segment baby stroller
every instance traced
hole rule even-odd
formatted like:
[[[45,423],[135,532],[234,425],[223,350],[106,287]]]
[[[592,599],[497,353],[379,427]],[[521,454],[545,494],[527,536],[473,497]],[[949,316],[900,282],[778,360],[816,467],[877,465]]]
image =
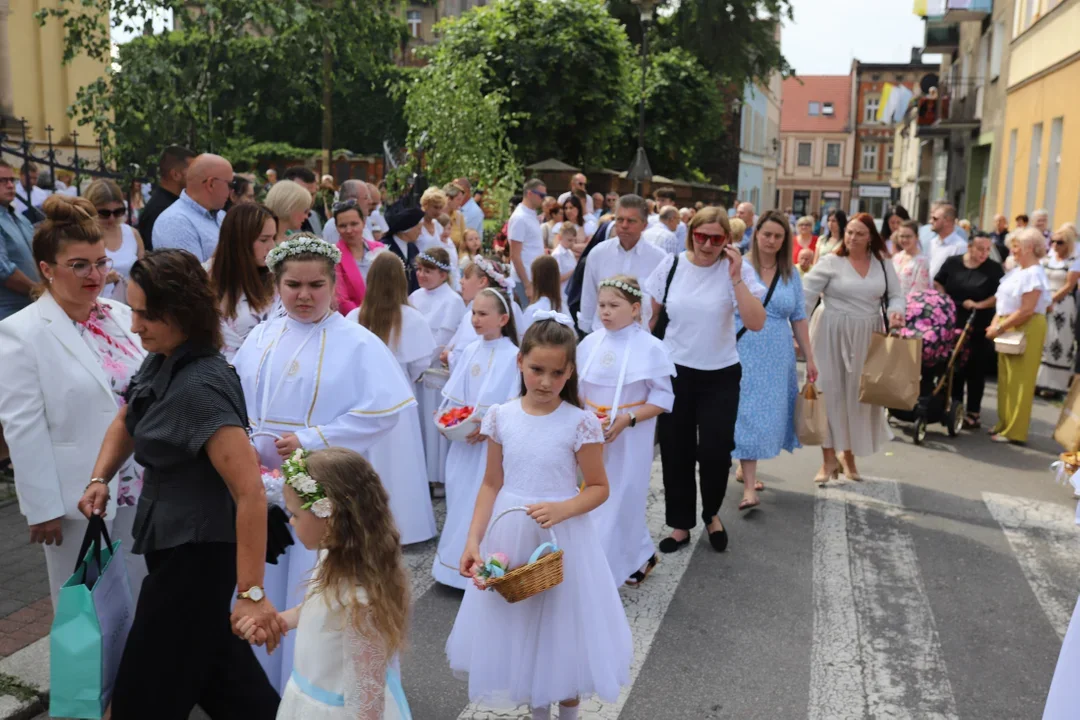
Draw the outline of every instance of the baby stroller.
[[[933,290],[913,292],[908,296],[905,325],[899,332],[900,337],[923,339],[920,396],[913,410],[888,409],[889,418],[913,423],[912,432],[914,443],[920,446],[925,439],[928,425],[938,423],[945,425],[949,436],[954,438],[962,429],[965,409],[963,403],[952,399],[952,386],[955,370],[966,362],[966,342],[971,331],[974,313],[970,315],[963,329],[956,329],[956,312],[953,300],[946,295]]]

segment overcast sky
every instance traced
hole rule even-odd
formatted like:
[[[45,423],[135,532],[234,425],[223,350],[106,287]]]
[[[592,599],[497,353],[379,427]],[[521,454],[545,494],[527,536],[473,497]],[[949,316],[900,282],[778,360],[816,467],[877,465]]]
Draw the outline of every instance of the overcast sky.
[[[906,62],[910,60],[911,48],[921,46],[924,41],[923,21],[913,13],[914,0],[791,0],[795,20],[784,24],[782,34],[782,52],[797,73],[803,75],[847,74],[850,70],[851,61],[856,58],[864,62]],[[939,55],[923,58],[929,62],[938,62]]]

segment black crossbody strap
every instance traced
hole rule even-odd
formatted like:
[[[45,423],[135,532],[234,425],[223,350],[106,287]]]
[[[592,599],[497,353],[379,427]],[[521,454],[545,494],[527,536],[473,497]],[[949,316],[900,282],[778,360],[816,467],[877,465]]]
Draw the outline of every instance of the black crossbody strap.
[[[662,304],[666,306],[669,292],[677,267],[679,259],[678,253],[674,257],[672,266],[666,278],[664,295]]]
[[[781,273],[778,268],[777,268],[772,281],[770,285],[766,296],[763,302],[763,308],[767,307],[777,285]],[[747,328],[745,326],[737,332],[736,339],[737,342],[747,332]]]

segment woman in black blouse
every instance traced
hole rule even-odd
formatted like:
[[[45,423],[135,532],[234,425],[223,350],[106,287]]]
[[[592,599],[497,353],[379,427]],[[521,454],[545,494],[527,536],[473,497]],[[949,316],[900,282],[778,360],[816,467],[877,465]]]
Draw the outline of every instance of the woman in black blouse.
[[[250,616],[260,625],[260,640],[275,648],[282,632],[276,612],[261,590],[265,561],[267,506],[259,466],[247,435],[248,419],[240,381],[219,351],[222,343],[219,312],[205,272],[193,255],[181,250],[159,250],[134,263],[127,296],[132,312],[132,328],[150,354],[131,382],[126,404],[109,427],[90,482],[79,505],[84,515],[103,515],[108,495],[107,479],[132,454],[145,469],[144,484],[134,523],[132,552],[145,555],[148,570],[116,681],[112,703],[113,720],[154,718],[184,720],[197,703],[213,718],[274,718],[279,698],[246,643],[231,632],[235,622]],[[234,589],[241,590],[230,619]]]
[[[950,257],[944,263],[934,279],[935,289],[950,296],[956,305],[958,326],[962,327],[974,311],[975,318],[968,336],[969,357],[967,363],[954,376],[952,395],[954,400],[963,401],[965,384],[968,391],[964,428],[973,429],[981,426],[980,419],[981,405],[987,371],[996,358],[993,342],[986,338],[986,329],[994,318],[997,288],[1004,274],[1003,266],[990,259],[992,240],[985,232],[971,235],[967,251],[962,255]]]

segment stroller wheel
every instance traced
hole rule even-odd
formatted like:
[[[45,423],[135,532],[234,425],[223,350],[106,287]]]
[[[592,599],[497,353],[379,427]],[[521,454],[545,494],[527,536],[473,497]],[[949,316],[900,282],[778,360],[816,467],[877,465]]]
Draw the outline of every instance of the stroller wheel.
[[[915,422],[912,430],[913,436],[914,445],[922,445],[925,439],[927,431],[926,422],[924,418],[920,417],[915,420]]]
[[[947,423],[947,428],[949,437],[956,437],[963,428],[965,407],[962,403],[954,401],[950,407]]]

